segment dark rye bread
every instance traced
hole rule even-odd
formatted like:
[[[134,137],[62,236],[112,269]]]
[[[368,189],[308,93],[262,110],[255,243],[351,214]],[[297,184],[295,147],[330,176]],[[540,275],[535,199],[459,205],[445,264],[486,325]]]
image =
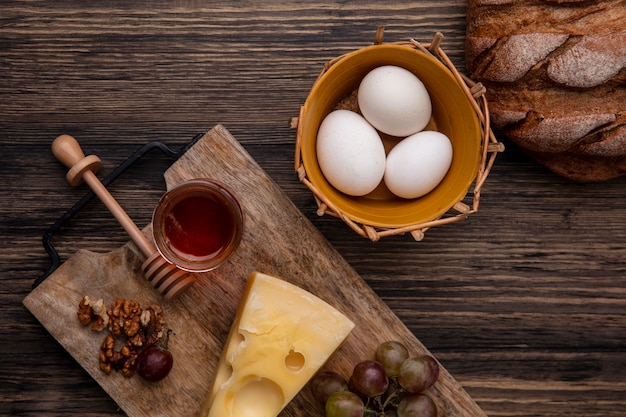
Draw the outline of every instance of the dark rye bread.
[[[583,0],[515,0],[468,0],[466,58],[468,73],[473,80],[482,82],[487,88],[487,95],[493,125],[548,168],[561,175],[580,181],[600,181],[626,174],[626,0],[593,1]]]

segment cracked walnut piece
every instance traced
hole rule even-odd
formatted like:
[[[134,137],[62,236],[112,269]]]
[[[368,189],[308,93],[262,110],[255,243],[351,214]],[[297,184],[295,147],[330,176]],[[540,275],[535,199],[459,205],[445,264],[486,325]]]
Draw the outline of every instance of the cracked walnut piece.
[[[93,331],[101,331],[109,325],[109,316],[107,313],[103,299],[99,299],[95,301],[91,300],[88,296],[84,296],[79,305],[79,309],[77,313],[79,319],[82,325],[86,326],[90,324]]]
[[[124,317],[123,326],[125,335],[130,337],[134,336],[139,332],[140,328],[140,322],[142,311],[140,304],[136,301],[130,300],[126,300],[124,304]]]
[[[110,316],[109,325],[109,330],[113,336],[117,337],[122,335],[122,333],[130,337],[136,336],[140,329],[140,323],[142,310],[139,302],[133,300],[117,299],[106,313]]]
[[[159,341],[163,336],[164,322],[163,311],[160,305],[153,304],[148,307],[141,316],[141,323],[145,332],[145,343],[147,347]]]
[[[112,335],[107,335],[100,348],[99,357],[99,363],[100,369],[108,375],[114,370],[120,370],[124,376],[129,377],[133,375],[135,370],[138,353],[137,349],[128,342],[118,351],[115,350],[115,339]]]

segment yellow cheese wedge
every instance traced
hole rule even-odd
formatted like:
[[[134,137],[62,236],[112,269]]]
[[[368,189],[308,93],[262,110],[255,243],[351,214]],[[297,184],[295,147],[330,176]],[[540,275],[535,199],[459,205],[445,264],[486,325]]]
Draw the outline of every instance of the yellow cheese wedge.
[[[248,282],[217,369],[214,383],[201,412],[200,417],[276,417],[280,412],[296,395],[344,341],[354,327],[354,323],[330,305],[303,289],[280,279],[254,271]]]

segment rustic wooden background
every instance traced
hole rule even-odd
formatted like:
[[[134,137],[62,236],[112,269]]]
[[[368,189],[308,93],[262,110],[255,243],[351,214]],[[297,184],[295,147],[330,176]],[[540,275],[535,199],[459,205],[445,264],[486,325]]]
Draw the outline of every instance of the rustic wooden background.
[[[155,139],[177,148],[219,123],[225,126],[357,271],[458,380],[489,416],[623,416],[626,411],[626,297],[626,231],[624,227],[626,178],[595,184],[579,184],[557,177],[534,163],[503,137],[508,150],[500,156],[483,190],[480,211],[465,222],[429,230],[421,243],[401,235],[373,243],[358,237],[334,217],[316,217],[314,199],[293,173],[294,131],[289,126],[326,60],[371,43],[377,26],[384,25],[387,42],[413,38],[428,43],[436,30],[445,34],[444,49],[459,68],[464,68],[465,2],[461,0],[328,2],[264,1],[83,2],[67,1],[4,1],[0,6],[0,334],[0,415],[39,416],[122,416],[116,405],[21,304],[35,279],[50,266],[40,238],[50,225],[87,192],[85,188],[71,189],[64,179],[65,169],[50,155],[50,143],[60,132],[75,135],[87,151],[103,158],[102,178],[142,145]],[[128,238],[99,202],[94,201],[52,240],[64,260],[79,248],[107,252],[124,244]],[[153,206],[165,188],[162,173],[172,161],[153,153],[115,182],[110,189],[138,225],[148,224]]]

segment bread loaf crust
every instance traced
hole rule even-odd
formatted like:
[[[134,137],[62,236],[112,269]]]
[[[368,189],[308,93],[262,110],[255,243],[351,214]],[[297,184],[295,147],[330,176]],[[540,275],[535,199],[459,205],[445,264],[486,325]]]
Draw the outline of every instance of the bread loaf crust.
[[[486,86],[493,126],[501,130],[511,139],[555,172],[582,181],[594,181],[607,179],[626,173],[626,0],[594,1],[583,0],[523,1],[501,0],[469,0],[466,45],[466,62],[470,77]],[[566,163],[569,159],[578,161],[574,164]],[[591,162],[584,164],[580,161],[586,159]]]

